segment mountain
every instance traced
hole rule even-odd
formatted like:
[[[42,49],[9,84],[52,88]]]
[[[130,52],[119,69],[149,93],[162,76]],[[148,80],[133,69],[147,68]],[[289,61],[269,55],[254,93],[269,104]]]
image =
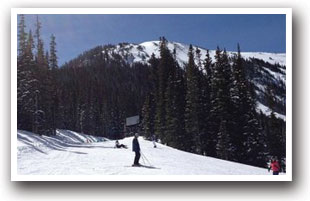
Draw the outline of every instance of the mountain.
[[[115,141],[106,138],[93,136],[79,133],[68,130],[57,130],[56,135],[51,137],[38,135],[27,131],[18,130],[17,135],[17,171],[18,175],[266,175],[271,174],[264,168],[260,168],[243,164],[194,154],[178,150],[161,144],[157,144],[157,148],[153,148],[153,143],[140,137],[139,140],[142,153],[141,163],[156,168],[131,167],[133,162],[134,154],[131,150],[132,137],[125,138],[119,142],[128,146],[128,149],[114,149]]]
[[[248,79],[254,84],[257,97],[257,111],[269,116],[272,111],[273,111],[276,117],[285,120],[286,88],[285,82],[286,78],[286,54],[280,53],[254,52],[241,52],[246,68]],[[63,66],[69,66],[73,62],[75,67],[78,66],[91,66],[99,60],[102,59],[105,61],[112,61],[116,63],[120,63],[127,66],[131,66],[137,64],[149,65],[148,61],[153,53],[158,59],[160,54],[159,49],[159,41],[148,41],[139,44],[125,43],[120,43],[117,45],[109,45],[99,46],[91,50],[85,52],[65,65]],[[189,45],[176,42],[168,42],[168,47],[171,52],[175,51],[175,56],[179,65],[184,68],[188,60],[188,53]],[[193,45],[194,49],[199,48],[201,55],[201,60],[205,59],[207,49]],[[210,55],[214,63],[215,50],[210,50]],[[230,57],[234,56],[237,53],[229,51],[227,52]],[[272,90],[273,94],[270,98],[267,90]],[[273,99],[274,104],[270,106],[270,99]],[[199,63],[196,59],[195,63]]]
[[[203,48],[174,42],[169,42],[162,38],[162,43],[154,41],[137,44],[122,43],[117,45],[109,45],[99,46],[85,52],[61,67],[56,69],[30,68],[35,76],[40,78],[38,84],[32,84],[32,76],[27,77],[29,82],[23,83],[23,79],[19,79],[19,83],[26,89],[19,97],[22,98],[30,92],[31,96],[19,103],[19,120],[18,129],[27,130],[43,136],[39,138],[34,137],[49,148],[61,151],[66,151],[69,145],[70,151],[81,155],[90,154],[89,150],[75,149],[80,147],[73,144],[66,145],[66,138],[59,137],[59,130],[56,136],[56,129],[68,130],[109,139],[122,139],[136,132],[148,139],[155,134],[158,139],[165,144],[176,149],[196,154],[257,166],[264,167],[271,156],[277,156],[285,168],[286,151],[285,124],[285,96],[286,92],[285,77],[285,55],[268,53],[238,53],[237,59],[234,52],[216,51],[216,60],[212,49],[211,58],[207,62],[205,72],[201,64],[207,51]],[[141,117],[140,123],[132,127],[126,125],[126,118],[137,115]],[[23,143],[31,146],[31,140],[21,135]],[[29,86],[45,86],[34,92]],[[85,142],[81,137],[74,137],[69,133],[70,138]],[[48,153],[36,146],[36,141],[34,149]],[[45,139],[53,140],[44,144]],[[179,154],[175,154],[176,158],[182,158]],[[130,138],[125,142],[130,144]],[[54,157],[63,157],[61,154]],[[190,64],[185,64],[188,59]],[[193,155],[181,155],[185,157]],[[37,156],[38,161],[42,160]],[[161,50],[159,54],[159,45]]]
[[[113,53],[116,53],[122,56],[123,59],[128,63],[132,63],[136,62],[147,63],[153,52],[158,59],[160,53],[159,50],[159,45],[160,41],[148,41],[139,44],[121,43],[115,46],[111,46],[102,51],[105,53],[106,51],[110,57],[113,57]],[[256,58],[262,60],[271,64],[279,64],[285,66],[286,59],[286,55],[282,53],[277,53],[255,52],[241,52],[244,59]],[[175,48],[176,52],[176,58],[180,66],[184,66],[188,62],[188,58],[187,54],[188,54],[189,45],[176,42],[168,42],[168,47],[172,53]],[[197,47],[201,52],[201,59],[204,60],[206,53],[206,48],[199,47],[197,46],[193,46],[195,50]],[[210,50],[210,55],[214,60],[215,50]],[[231,56],[237,52],[228,51],[228,54]]]

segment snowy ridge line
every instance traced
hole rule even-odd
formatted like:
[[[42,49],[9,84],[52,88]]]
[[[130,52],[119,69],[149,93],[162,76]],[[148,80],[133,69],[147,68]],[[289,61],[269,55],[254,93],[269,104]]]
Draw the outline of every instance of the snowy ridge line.
[[[152,142],[145,140],[139,136],[139,141],[142,153],[152,164],[155,168],[139,168],[125,167],[132,165],[134,157],[132,150],[132,137],[125,138],[119,142],[128,146],[128,149],[114,149],[115,141],[110,140],[100,137],[91,136],[67,130],[57,130],[56,136],[40,136],[30,132],[18,130],[17,135],[18,148],[17,157],[17,162],[18,174],[23,175],[267,175],[271,174],[265,169],[229,161],[194,154],[178,150],[162,144],[157,144],[158,148],[154,148]],[[90,139],[94,141],[89,143],[85,143],[84,139]],[[139,163],[143,163],[142,159]]]

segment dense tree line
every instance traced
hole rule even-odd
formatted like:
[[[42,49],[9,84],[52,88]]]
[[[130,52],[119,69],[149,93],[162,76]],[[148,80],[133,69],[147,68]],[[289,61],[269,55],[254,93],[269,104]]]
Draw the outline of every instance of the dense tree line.
[[[85,52],[76,58],[68,62],[59,69],[57,61],[56,38],[52,33],[49,51],[45,51],[43,42],[41,38],[41,24],[37,16],[35,34],[33,38],[31,30],[26,34],[25,16],[20,14],[18,41],[18,103],[18,129],[28,130],[43,135],[54,135],[57,129],[70,129],[79,132],[113,138],[121,138],[124,134],[124,121],[126,117],[139,114],[145,98],[151,87],[147,77],[150,76],[150,67],[144,64],[138,63],[131,65],[123,61],[121,56],[115,53],[108,55],[108,51],[111,45],[103,46],[99,46],[89,51]]]
[[[17,121],[19,129],[23,129],[32,131],[36,133],[50,135],[55,134],[56,127],[55,123],[55,81],[54,83],[55,75],[54,71],[57,67],[57,62],[55,38],[52,34],[51,39],[50,50],[45,52],[44,51],[44,44],[41,38],[41,24],[38,17],[36,19],[35,30],[35,34],[33,35],[31,30],[27,33],[26,29],[25,16],[20,14],[20,20],[18,26],[18,47],[17,70],[17,107],[18,117]],[[48,57],[50,53],[52,57]]]
[[[204,61],[201,60],[200,50],[189,45],[188,62],[184,70],[179,67],[175,57],[176,51],[170,52],[167,46],[167,40],[162,36],[160,44],[160,58],[155,62],[155,58],[151,57],[152,84],[151,91],[147,96],[142,110],[144,135],[149,137],[155,134],[160,138],[162,142],[176,148],[195,153],[258,166],[265,166],[270,155],[285,159],[285,122],[275,116],[273,111],[269,117],[256,112],[256,99],[255,86],[249,80],[249,72],[244,68],[250,64],[241,57],[239,44],[237,53],[230,58],[225,50],[217,48],[214,62],[213,63],[208,50]],[[273,90],[266,89],[268,105],[272,108],[276,105]]]
[[[149,87],[148,80],[144,78],[149,75],[149,66],[138,63],[131,65],[124,63],[118,58],[114,60],[110,59],[106,59],[100,48],[96,48],[86,54],[96,55],[87,63],[83,64],[83,67],[79,67],[80,63],[80,59],[86,57],[82,54],[79,58],[68,63],[58,70],[57,85],[62,87],[59,91],[59,107],[62,113],[58,116],[61,118],[56,128],[62,128],[69,129],[84,133],[108,137],[113,139],[123,137],[124,133],[124,125],[126,117],[137,115],[141,109],[144,100]]]

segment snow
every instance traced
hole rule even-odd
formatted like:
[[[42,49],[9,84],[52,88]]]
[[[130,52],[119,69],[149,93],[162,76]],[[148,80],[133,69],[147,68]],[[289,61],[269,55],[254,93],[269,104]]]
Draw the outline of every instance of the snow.
[[[263,85],[259,83],[255,82],[255,86],[260,90],[264,92],[266,89],[267,88]],[[261,92],[256,92],[259,93]]]
[[[244,59],[255,58],[260,59],[271,64],[280,64],[282,66],[286,66],[286,54],[284,53],[276,53],[258,52],[242,52],[242,57],[246,58]]]
[[[19,175],[266,175],[271,174],[265,169],[242,164],[199,155],[189,153],[172,148],[161,144],[157,144],[157,148],[153,148],[153,143],[140,137],[139,138],[142,156],[139,163],[156,167],[155,169],[139,167],[131,167],[134,157],[134,152],[131,152],[132,136],[118,141],[128,146],[128,149],[114,149],[115,141],[109,140],[105,138],[82,134],[67,130],[58,130],[55,137],[39,136],[30,132],[18,130],[17,141],[17,171]]]
[[[160,56],[159,48],[160,44],[160,41],[149,41],[138,44],[129,44],[121,46],[117,45],[112,51],[121,55],[125,58],[126,56],[123,54],[130,55],[131,59],[127,59],[127,62],[131,63],[136,62],[146,63],[151,56],[153,52],[157,58]],[[241,52],[242,56],[246,59],[255,58],[263,60],[272,64],[279,64],[285,67],[286,63],[286,53],[278,53],[256,52]],[[176,60],[178,61],[179,65],[184,67],[184,64],[188,62],[188,55],[189,45],[176,42],[169,41],[167,46],[171,52],[176,48]],[[201,51],[201,59],[204,60],[207,52],[206,48],[199,47],[197,46],[193,46],[194,50],[197,48]],[[209,52],[212,59],[214,62],[215,50],[210,50]],[[231,56],[237,53],[232,51],[226,51]],[[110,52],[109,53],[111,56]]]
[[[259,102],[257,102],[257,106],[256,107],[258,112],[260,111],[264,114],[268,116],[272,113],[271,112],[270,108],[266,106]],[[278,118],[279,118],[285,121],[286,121],[286,116],[278,113],[276,112],[274,112],[274,113],[277,119]]]
[[[263,67],[263,69],[273,76],[275,78],[278,80],[283,80],[281,81],[285,82],[286,77],[285,73],[280,73],[274,72],[267,68]]]

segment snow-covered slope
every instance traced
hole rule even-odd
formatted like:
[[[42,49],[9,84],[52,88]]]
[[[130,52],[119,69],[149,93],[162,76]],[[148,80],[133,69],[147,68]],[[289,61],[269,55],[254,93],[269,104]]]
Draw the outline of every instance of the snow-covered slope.
[[[140,161],[142,164],[155,166],[155,169],[140,167],[130,167],[133,162],[134,154],[131,150],[132,137],[126,138],[119,142],[128,146],[128,149],[114,149],[115,142],[101,137],[95,137],[66,130],[57,130],[57,135],[54,137],[41,136],[25,131],[18,131],[18,135],[17,139],[18,145],[18,160],[17,162],[18,174],[23,175],[134,175],[138,174],[143,175],[264,175],[271,174],[265,169],[233,162],[226,161],[185,152],[160,144],[159,143],[157,148],[153,148],[153,144],[149,141],[145,140],[141,137],[139,138],[142,154]]]

